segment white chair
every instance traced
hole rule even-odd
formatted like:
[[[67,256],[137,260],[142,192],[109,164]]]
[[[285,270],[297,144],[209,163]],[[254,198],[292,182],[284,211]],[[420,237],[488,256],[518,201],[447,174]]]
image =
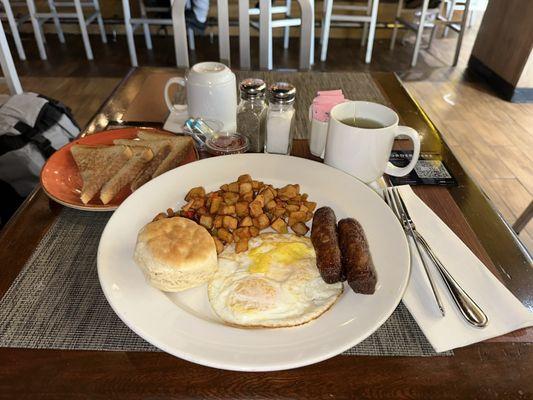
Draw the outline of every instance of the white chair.
[[[76,18],[78,21],[82,38],[86,53],[87,59],[93,60],[94,58],[87,29],[88,25],[95,21],[98,23],[101,39],[103,43],[107,43],[105,28],[101,14],[98,0],[90,0],[83,2],[81,0],[63,1],[48,0],[49,12],[41,12],[36,9],[34,0],[26,0],[30,15],[30,19],[33,27],[40,55],[44,61],[47,57],[44,45],[45,39],[42,29],[42,24],[48,20],[53,19],[60,42],[64,44],[65,40],[60,23],[60,18]],[[83,8],[90,8],[95,10],[86,18],[84,14]],[[65,8],[74,8],[75,12],[60,12],[57,10]]]
[[[152,18],[148,16],[148,12],[166,11],[168,8],[148,7],[140,0],[141,18],[131,18],[130,0],[122,0],[125,26],[131,63],[133,67],[138,67],[138,60],[136,51],[134,33],[135,29],[142,25],[144,33],[147,49],[151,49],[152,45],[149,25],[171,25],[173,28],[174,39],[176,52],[176,63],[178,67],[189,67],[187,35],[188,35],[191,50],[194,50],[194,34],[192,29],[186,29],[185,16],[185,12],[186,0],[170,0],[172,19]],[[217,0],[219,46],[220,60],[229,65],[230,61],[229,23],[228,0]]]
[[[6,83],[10,91],[11,95],[20,94],[23,92],[22,88],[14,63],[3,27],[2,23],[0,21],[0,64],[4,77],[3,79]]]
[[[429,0],[424,0],[421,9],[404,9],[404,0],[399,0],[394,25],[390,46],[390,50],[394,49],[400,23],[403,27],[416,32],[416,38],[414,46],[414,50],[411,62],[412,68],[416,65],[422,41],[424,30],[429,29],[431,30],[430,37],[428,41],[428,48],[430,47],[436,31],[436,21],[439,13],[439,9],[428,9]],[[414,17],[413,19],[407,18],[403,15],[407,13]]]
[[[300,69],[309,69],[313,63],[314,59],[314,0],[297,0],[300,6],[301,14],[301,18],[292,18],[290,13],[291,5],[290,0],[286,2],[284,6],[272,7],[272,0],[259,0],[259,9],[249,7],[249,0],[239,0],[239,34],[240,56],[240,65],[242,69],[250,69],[250,25],[259,29],[260,51],[259,63],[261,69],[266,69],[270,70],[273,68],[272,31],[273,28],[283,27],[285,29],[284,36],[284,47],[287,48],[289,43],[290,26],[300,26],[301,30],[300,39],[300,48],[299,65]],[[250,15],[259,15],[259,23],[255,22],[250,23]],[[275,20],[271,17],[276,14],[284,14],[289,17]]]
[[[18,26],[24,22],[29,19],[29,15],[27,18],[21,18],[17,20],[15,17],[9,0],[0,0],[5,13],[0,13],[0,18],[7,21],[10,27],[11,32],[18,54],[20,60],[26,60],[26,56],[19,33]]]
[[[377,16],[379,5],[379,0],[367,0],[366,5],[334,5],[332,0],[324,0],[324,11],[321,36],[321,61],[325,61],[327,57],[327,52],[331,22],[335,21],[340,23],[344,26],[353,26],[354,23],[358,24],[363,23],[362,46],[367,40],[367,46],[365,58],[365,63],[370,63],[372,55],[373,45],[377,20]],[[364,12],[364,14],[333,14],[333,10],[339,10],[353,12]]]

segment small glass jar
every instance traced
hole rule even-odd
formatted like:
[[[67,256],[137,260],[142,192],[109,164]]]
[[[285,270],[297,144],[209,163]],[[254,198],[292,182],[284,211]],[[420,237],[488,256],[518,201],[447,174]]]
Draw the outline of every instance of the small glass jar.
[[[260,79],[251,78],[243,80],[240,84],[240,94],[241,100],[237,108],[237,131],[247,137],[249,142],[249,152],[263,152],[264,148],[266,127],[266,116],[268,107],[265,100],[266,85],[264,81]]]
[[[296,90],[294,86],[285,82],[279,82],[270,86],[269,91],[269,105],[267,114],[266,131],[266,152],[276,154],[290,154],[292,143],[294,124],[294,116],[295,112],[294,105]]]

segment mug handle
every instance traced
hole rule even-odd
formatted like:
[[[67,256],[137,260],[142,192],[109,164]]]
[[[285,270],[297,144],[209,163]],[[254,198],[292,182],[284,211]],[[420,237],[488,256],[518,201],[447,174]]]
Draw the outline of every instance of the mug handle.
[[[415,165],[418,160],[420,152],[420,138],[418,132],[412,128],[405,126],[398,126],[395,134],[395,138],[401,136],[406,136],[412,141],[414,146],[412,159],[408,165],[404,167],[398,167],[389,162],[388,163],[386,168],[385,173],[389,175],[398,177],[406,175],[412,171]]]
[[[170,98],[169,93],[169,89],[173,84],[177,84],[183,87],[185,87],[185,79],[182,77],[173,77],[168,80],[165,85],[164,92],[164,96],[165,102],[170,112],[175,111],[182,112],[187,106],[184,104],[175,105]]]

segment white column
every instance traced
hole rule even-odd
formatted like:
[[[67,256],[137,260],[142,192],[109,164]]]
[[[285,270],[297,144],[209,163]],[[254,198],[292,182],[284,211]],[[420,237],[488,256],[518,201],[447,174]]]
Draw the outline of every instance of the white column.
[[[370,63],[372,55],[373,45],[374,40],[377,21],[377,17],[379,4],[379,0],[373,0],[372,7],[371,15],[371,19],[368,36],[368,41],[365,60],[365,63]]]

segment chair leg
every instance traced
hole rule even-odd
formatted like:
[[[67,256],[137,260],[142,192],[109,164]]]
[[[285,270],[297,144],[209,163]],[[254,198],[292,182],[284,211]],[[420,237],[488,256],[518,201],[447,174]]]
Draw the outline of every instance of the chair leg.
[[[123,9],[124,21],[128,45],[130,56],[130,60],[132,67],[138,67],[138,62],[133,32],[133,28],[131,22],[131,13],[129,0],[122,0]]]
[[[26,0],[26,1],[30,16],[30,20],[33,28],[36,41],[41,60],[46,60],[47,56],[44,44],[43,35],[40,24],[37,18],[35,4],[33,0]]]
[[[321,50],[320,59],[322,62],[326,61],[327,55],[328,46],[330,30],[331,18],[333,3],[334,0],[324,0],[325,4],[325,10],[324,14],[323,21],[321,36]]]
[[[300,43],[299,60],[299,68],[303,70],[309,70],[314,63],[314,39],[315,35],[314,30],[314,14],[315,16],[314,7],[314,0],[298,0],[301,11]]]
[[[399,0],[396,12],[396,18],[395,16],[394,26],[391,38],[390,46],[390,50],[394,50],[395,44],[397,38],[398,28],[399,19],[402,13],[403,9],[403,0]]]
[[[89,61],[94,59],[92,50],[88,34],[87,29],[85,18],[81,4],[81,0],[74,0],[74,5],[76,12],[78,21],[80,28],[81,34],[85,49],[87,58]]]
[[[449,0],[447,3],[446,16],[446,20],[450,21],[453,17],[455,9],[456,4],[456,0]],[[443,38],[448,36],[449,28],[447,25],[444,28],[442,35]]]
[[[195,39],[194,32],[192,28],[188,28],[187,30],[188,38],[188,46],[190,50],[195,51]]]
[[[145,39],[146,46],[149,51],[153,48],[151,36],[150,27],[148,23],[143,23],[143,31]],[[145,5],[143,0],[138,0],[139,7],[141,16],[143,19],[147,18],[147,14]]]
[[[250,38],[249,5],[249,0],[239,0],[239,44],[240,66],[241,69],[249,70],[251,66],[250,55]]]
[[[366,21],[363,25],[363,28],[361,40],[361,47],[364,47],[366,44],[367,39],[368,35],[368,31],[369,25]],[[369,16],[371,15],[372,1],[373,0],[368,0],[366,11],[366,15]]]
[[[48,0],[48,2],[50,10],[55,27],[59,40],[61,43],[65,43],[65,38],[62,29],[59,17],[57,11],[54,0]]]
[[[185,18],[185,6],[186,0],[174,0],[172,6],[172,17],[174,40],[175,47],[176,63],[178,67],[182,67],[189,68],[189,61],[187,43],[187,36]]]
[[[260,0],[260,11],[259,21],[260,29],[259,27],[260,46],[260,68],[271,70],[273,66],[272,53],[272,28],[271,24],[272,20],[271,6],[271,0]]]
[[[26,56],[21,40],[16,20],[14,16],[13,12],[8,0],[2,0],[3,5],[13,38],[18,54],[19,58],[22,60],[26,60]]]
[[[0,62],[1,68],[11,95],[19,94],[23,93],[22,87],[16,70],[10,50],[5,33],[1,24],[0,25]]]
[[[94,8],[97,13],[97,20],[101,37],[102,43],[107,43],[107,38],[104,24],[99,4],[99,0],[93,0]]]
[[[424,0],[421,11],[419,25],[416,37],[415,43],[414,50],[411,63],[411,67],[414,67],[416,65],[418,57],[424,29],[426,19],[429,0]]]
[[[229,29],[230,31],[229,22],[229,11],[228,0],[217,0],[217,18],[219,37],[219,60],[229,66],[231,65],[230,36]]]
[[[517,219],[513,225],[512,226],[513,230],[518,234],[526,227],[529,222],[533,217],[533,200]]]
[[[371,20],[369,30],[367,47],[365,59],[365,63],[370,63],[372,55],[374,38],[376,29],[379,0],[372,0]]]
[[[467,21],[469,13],[470,5],[470,0],[466,0],[460,26],[460,30],[456,46],[453,63],[454,68],[458,63],[461,48],[463,39],[464,33],[466,29]]]
[[[289,28],[288,26],[284,28],[284,49],[288,49],[289,48],[290,30],[290,26]],[[290,18],[291,14],[291,0],[286,0],[286,6],[288,11],[286,13],[286,17],[289,18]]]

